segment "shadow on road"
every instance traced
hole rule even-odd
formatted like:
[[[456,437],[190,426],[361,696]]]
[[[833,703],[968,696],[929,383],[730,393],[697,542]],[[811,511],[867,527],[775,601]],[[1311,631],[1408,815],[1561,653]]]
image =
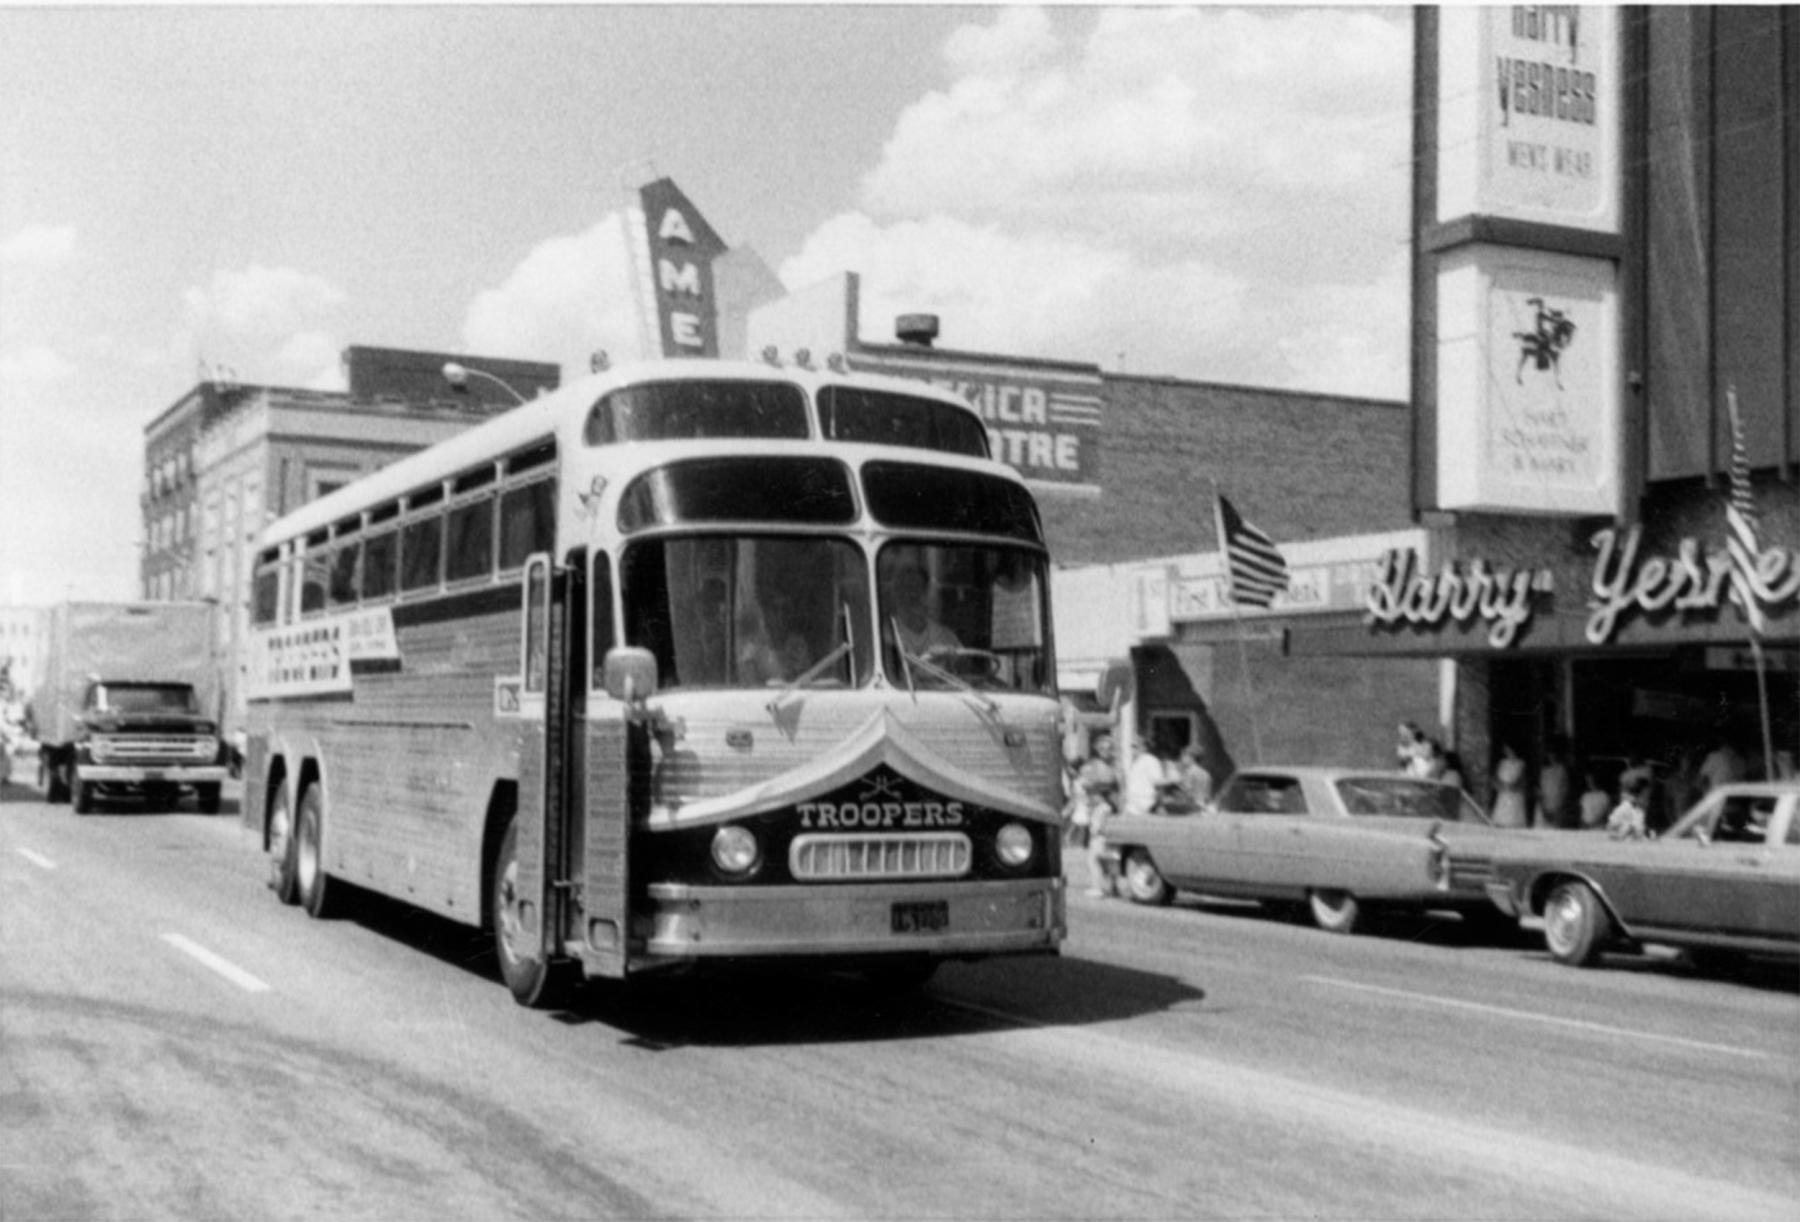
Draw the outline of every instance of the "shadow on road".
[[[590,980],[554,1019],[568,1025],[596,1024],[614,1029],[630,1044],[653,1050],[692,1046],[743,1046],[904,1040],[1003,1030],[1022,1025],[1069,1025],[1110,1022],[1200,1002],[1204,992],[1174,978],[1074,957],[1033,957],[944,964],[928,984],[904,988],[852,973],[788,963],[725,963],[702,970],[635,977],[629,984]],[[382,896],[359,892],[346,919],[503,988],[489,936]]]

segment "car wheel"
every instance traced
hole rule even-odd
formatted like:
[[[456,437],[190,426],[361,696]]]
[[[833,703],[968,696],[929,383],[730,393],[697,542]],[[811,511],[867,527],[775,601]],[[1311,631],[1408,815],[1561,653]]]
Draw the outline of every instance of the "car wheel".
[[[1557,886],[1550,896],[1543,913],[1546,945],[1555,959],[1572,966],[1587,966],[1595,962],[1612,933],[1612,920],[1591,887],[1580,881],[1568,881]]]
[[[322,849],[323,801],[321,788],[313,783],[302,795],[295,821],[295,872],[300,901],[309,915],[317,919],[329,919],[340,914],[342,885],[331,878],[325,869]]]
[[[518,850],[517,815],[513,815],[501,840],[493,867],[490,906],[496,956],[503,980],[519,1004],[536,1009],[562,1008],[580,978],[579,964],[548,961],[543,947],[522,919],[521,906],[524,899],[519,890],[520,864]]]
[[[1174,891],[1161,874],[1147,850],[1136,848],[1127,850],[1121,869],[1127,895],[1132,902],[1145,905],[1166,906],[1172,901]]]
[[[1334,890],[1317,890],[1309,893],[1309,909],[1314,923],[1321,929],[1334,934],[1349,934],[1355,931],[1361,915],[1360,907],[1355,897],[1346,891]]]
[[[289,905],[297,904],[299,897],[294,829],[291,805],[285,785],[277,787],[270,799],[268,818],[270,872],[269,885],[281,903]]]

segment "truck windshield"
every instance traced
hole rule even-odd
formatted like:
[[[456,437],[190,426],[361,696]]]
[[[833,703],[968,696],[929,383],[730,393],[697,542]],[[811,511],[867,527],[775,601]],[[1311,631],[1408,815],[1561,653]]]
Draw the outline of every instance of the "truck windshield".
[[[97,689],[94,705],[97,710],[124,713],[193,713],[197,711],[193,688],[183,685],[111,684]]]

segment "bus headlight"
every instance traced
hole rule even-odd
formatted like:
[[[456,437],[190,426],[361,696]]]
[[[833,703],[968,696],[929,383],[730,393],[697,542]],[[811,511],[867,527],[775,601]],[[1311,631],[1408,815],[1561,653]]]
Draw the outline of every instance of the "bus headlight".
[[[1001,864],[1010,868],[1020,868],[1032,859],[1034,851],[1033,840],[1029,829],[1019,822],[1004,824],[998,831],[995,842],[996,853]]]
[[[739,875],[747,874],[756,867],[760,859],[760,848],[754,834],[746,828],[733,825],[721,826],[716,832],[711,843],[711,852],[713,860],[720,870],[728,874]]]

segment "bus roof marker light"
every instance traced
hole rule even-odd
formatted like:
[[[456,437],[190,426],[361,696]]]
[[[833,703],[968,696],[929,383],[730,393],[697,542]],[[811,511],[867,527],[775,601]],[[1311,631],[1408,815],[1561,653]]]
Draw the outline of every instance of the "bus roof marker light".
[[[781,363],[778,348],[773,345],[767,345],[761,351],[761,357],[764,362],[772,366],[780,367]]]
[[[794,354],[794,362],[800,369],[811,369],[812,354],[810,349],[802,347],[796,350]]]
[[[845,356],[842,352],[831,352],[826,359],[826,367],[831,371],[840,375],[848,373],[847,362]]]

